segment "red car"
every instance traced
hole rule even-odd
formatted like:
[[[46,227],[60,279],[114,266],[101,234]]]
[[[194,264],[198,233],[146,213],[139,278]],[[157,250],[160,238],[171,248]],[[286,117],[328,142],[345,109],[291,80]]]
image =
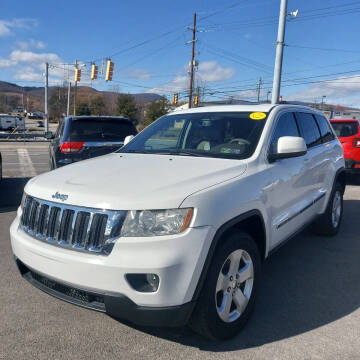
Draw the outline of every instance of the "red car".
[[[337,136],[342,144],[343,148],[346,167],[347,171],[360,174],[360,127],[359,120],[345,119],[330,119],[331,124]]]

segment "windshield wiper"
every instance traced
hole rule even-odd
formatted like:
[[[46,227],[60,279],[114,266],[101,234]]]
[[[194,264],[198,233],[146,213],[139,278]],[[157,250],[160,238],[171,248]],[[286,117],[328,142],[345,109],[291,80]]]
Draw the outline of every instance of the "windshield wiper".
[[[171,155],[188,156],[194,156],[196,157],[203,156],[198,153],[193,152],[184,150],[178,151],[169,151],[159,152],[155,154]]]

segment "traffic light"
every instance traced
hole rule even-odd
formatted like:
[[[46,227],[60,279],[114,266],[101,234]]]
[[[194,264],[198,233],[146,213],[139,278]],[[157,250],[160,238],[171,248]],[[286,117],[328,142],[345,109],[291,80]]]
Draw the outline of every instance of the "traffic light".
[[[113,76],[114,64],[111,60],[107,60],[107,64],[106,71],[105,80],[107,81],[111,81]]]
[[[198,106],[199,99],[199,95],[197,93],[194,97],[194,105],[197,106]]]
[[[76,82],[80,82],[81,78],[81,70],[79,69],[75,69],[75,80]]]
[[[173,97],[173,102],[176,106],[178,103],[178,93],[175,93]]]
[[[97,66],[94,64],[92,64],[91,71],[91,80],[93,80],[97,79],[98,75],[98,66]]]

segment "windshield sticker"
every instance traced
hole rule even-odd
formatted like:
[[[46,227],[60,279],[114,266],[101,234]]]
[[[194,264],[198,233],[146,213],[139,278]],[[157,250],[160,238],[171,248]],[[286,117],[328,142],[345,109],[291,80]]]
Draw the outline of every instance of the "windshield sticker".
[[[221,148],[220,151],[221,153],[228,154],[239,154],[241,153],[240,149],[225,148]]]
[[[261,120],[265,118],[266,118],[266,114],[262,112],[254,112],[250,114],[249,117],[254,120]]]

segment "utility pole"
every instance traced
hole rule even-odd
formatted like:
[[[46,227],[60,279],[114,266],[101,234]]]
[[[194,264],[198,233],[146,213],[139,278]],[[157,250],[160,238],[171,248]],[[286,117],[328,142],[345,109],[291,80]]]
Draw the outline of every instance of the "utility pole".
[[[192,50],[190,68],[190,77],[189,96],[188,107],[191,108],[192,106],[192,95],[193,91],[194,75],[194,60],[195,52],[196,32],[196,13],[194,13],[193,24],[192,33],[193,31],[192,42]]]
[[[323,112],[324,108],[324,101],[326,97],[326,95],[324,95],[322,96],[321,105],[321,109]]]
[[[260,100],[260,95],[262,82],[262,78],[260,77],[258,81],[257,88],[257,101],[259,104]]]
[[[268,104],[269,100],[269,96],[271,93],[271,92],[269,89],[267,92],[267,96],[266,101]]]
[[[49,65],[46,61],[45,68],[45,102],[45,110],[44,108],[45,114],[45,132],[46,134],[49,130],[49,125],[48,106],[48,73]]]
[[[75,79],[74,92],[74,98],[73,111],[73,115],[76,116],[76,105],[77,89],[77,82]],[[78,62],[79,61],[75,60],[75,63],[74,66],[76,70],[78,67]]]
[[[279,101],[281,78],[282,69],[283,53],[285,34],[286,21],[287,11],[287,0],[281,0],[280,9],[278,29],[278,33],[276,45],[276,57],[275,61],[274,74],[272,96],[272,104],[277,104]]]
[[[71,82],[68,78],[68,89],[67,104],[67,117],[69,117],[70,113],[70,102],[71,86]]]

